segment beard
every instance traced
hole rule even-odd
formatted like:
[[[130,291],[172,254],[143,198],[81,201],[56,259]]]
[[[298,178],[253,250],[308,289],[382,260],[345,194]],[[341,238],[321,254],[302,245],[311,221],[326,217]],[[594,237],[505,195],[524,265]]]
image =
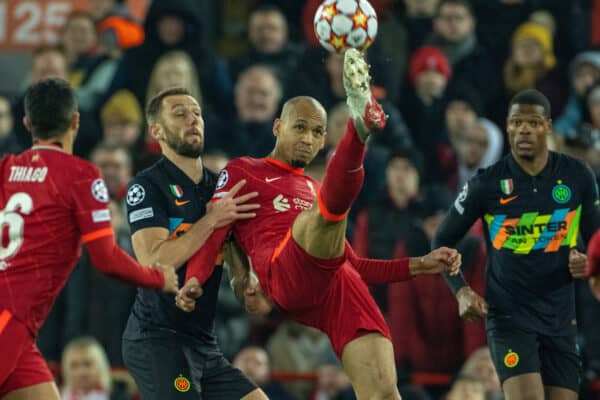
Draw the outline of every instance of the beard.
[[[186,157],[193,158],[198,158],[202,154],[203,150],[203,142],[202,138],[198,143],[186,143],[184,139],[179,136],[165,127],[163,127],[165,131],[165,140],[168,146],[172,149],[179,155]]]
[[[291,161],[290,165],[294,168],[305,168],[308,164],[308,162],[300,160],[291,160]]]

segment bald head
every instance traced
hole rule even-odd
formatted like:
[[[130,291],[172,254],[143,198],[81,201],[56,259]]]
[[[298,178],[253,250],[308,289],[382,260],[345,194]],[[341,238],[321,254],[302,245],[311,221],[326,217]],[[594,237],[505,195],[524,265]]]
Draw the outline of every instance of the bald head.
[[[305,112],[319,113],[323,118],[327,119],[327,114],[324,108],[321,103],[314,98],[309,96],[298,96],[292,98],[285,102],[281,114],[280,118],[284,120],[295,117],[299,112],[301,114]]]

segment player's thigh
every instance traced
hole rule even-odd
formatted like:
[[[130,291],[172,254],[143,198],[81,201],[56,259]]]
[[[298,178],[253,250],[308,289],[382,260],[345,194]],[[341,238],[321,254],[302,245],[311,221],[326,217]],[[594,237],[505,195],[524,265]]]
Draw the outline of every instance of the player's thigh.
[[[217,399],[228,400],[249,399],[254,400],[267,399],[266,395],[239,370],[231,365],[227,359],[221,354],[214,354],[209,356],[203,357],[205,361],[201,365],[197,365],[192,361],[190,361],[193,371],[197,368],[202,368],[201,386],[203,399]],[[185,349],[188,360],[198,358],[194,353],[197,348],[190,347]]]
[[[344,254],[347,218],[334,222],[326,220],[321,214],[315,203],[312,208],[304,211],[297,216],[292,226],[292,236],[296,243],[312,256],[324,259],[329,259],[338,257]]]
[[[504,394],[506,400],[544,400],[544,389],[542,382],[541,375],[538,373],[528,373],[520,375],[514,376],[507,379],[502,383],[502,387]]]
[[[574,400],[578,399],[578,393],[572,390],[560,387],[548,386],[544,386],[545,396],[545,400]]]
[[[540,354],[542,379],[543,383],[546,388],[546,393],[552,393],[555,399],[574,399],[579,390],[582,372],[582,361],[576,339],[576,335],[555,337],[543,336],[540,337],[541,349]]]
[[[180,399],[185,400],[200,400],[199,394],[200,389],[199,384],[194,380],[180,344],[174,335],[170,338],[163,338],[136,340],[123,340],[123,359],[129,371],[133,377],[139,389],[142,399],[147,400]]]
[[[342,362],[344,369],[352,384],[358,400],[367,399],[400,399],[397,387],[397,378],[394,360],[393,349],[391,341],[379,333],[369,333],[353,340],[344,347],[342,355]]]
[[[15,319],[7,311],[0,313],[0,316],[8,316],[0,329],[0,353],[2,361],[0,363],[0,390],[6,381],[17,366],[18,361],[21,357],[24,350],[30,347],[33,343],[33,339],[25,326]]]
[[[0,399],[2,400],[30,400],[34,399],[55,400],[60,400],[60,396],[56,384],[53,382],[46,382],[42,383],[15,390],[11,392],[5,396]]]
[[[538,379],[532,382],[531,390],[537,393],[543,393],[543,386],[541,380],[540,344],[538,334],[518,328],[510,324],[510,319],[495,318],[488,321],[487,339],[493,362],[500,381],[504,388],[506,383],[511,387],[514,385],[520,386],[521,379],[513,379],[526,375],[534,374],[538,376]]]

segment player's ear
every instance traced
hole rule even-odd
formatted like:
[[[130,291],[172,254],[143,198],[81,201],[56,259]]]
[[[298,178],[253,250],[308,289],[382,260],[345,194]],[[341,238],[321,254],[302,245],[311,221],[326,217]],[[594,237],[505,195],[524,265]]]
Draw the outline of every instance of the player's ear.
[[[161,138],[160,126],[157,124],[149,124],[148,127],[148,131],[150,135],[154,140],[159,141]]]
[[[69,126],[70,129],[76,131],[79,129],[80,121],[80,116],[79,112],[74,112],[71,118],[71,120]]]
[[[281,125],[281,120],[280,118],[276,118],[274,121],[273,128],[273,133],[275,137],[278,137],[280,133]]]
[[[28,132],[31,132],[31,124],[27,116],[23,116],[23,124],[26,128]]]

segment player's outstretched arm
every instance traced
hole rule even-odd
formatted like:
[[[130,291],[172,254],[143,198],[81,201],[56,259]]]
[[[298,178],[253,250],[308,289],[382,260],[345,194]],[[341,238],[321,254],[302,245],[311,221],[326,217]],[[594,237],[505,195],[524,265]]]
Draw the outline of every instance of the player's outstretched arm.
[[[141,229],[135,232],[132,237],[133,246],[137,258],[143,264],[165,264],[174,265],[178,268],[188,261],[208,239],[216,229],[228,226],[237,220],[256,217],[253,210],[258,209],[259,204],[246,203],[258,195],[255,191],[238,196],[237,195],[247,181],[242,180],[231,188],[228,194],[217,202],[208,205],[206,215],[196,222],[192,226],[185,234],[171,239],[167,229],[154,227]]]
[[[443,248],[437,249],[422,257],[387,260],[364,258],[358,257],[351,247],[347,244],[346,249],[346,254],[354,268],[358,271],[365,283],[370,285],[397,282],[408,280],[413,276],[423,274],[436,274],[442,272],[447,272],[454,276],[459,273],[461,262],[461,255],[455,249]]]
[[[178,289],[178,281],[177,276],[173,267],[164,265],[153,268],[144,267],[140,265],[121,249],[116,244],[112,235],[101,237],[86,243],[86,245],[92,264],[100,271],[115,278],[128,283],[143,287],[163,289],[164,291],[176,293]]]

